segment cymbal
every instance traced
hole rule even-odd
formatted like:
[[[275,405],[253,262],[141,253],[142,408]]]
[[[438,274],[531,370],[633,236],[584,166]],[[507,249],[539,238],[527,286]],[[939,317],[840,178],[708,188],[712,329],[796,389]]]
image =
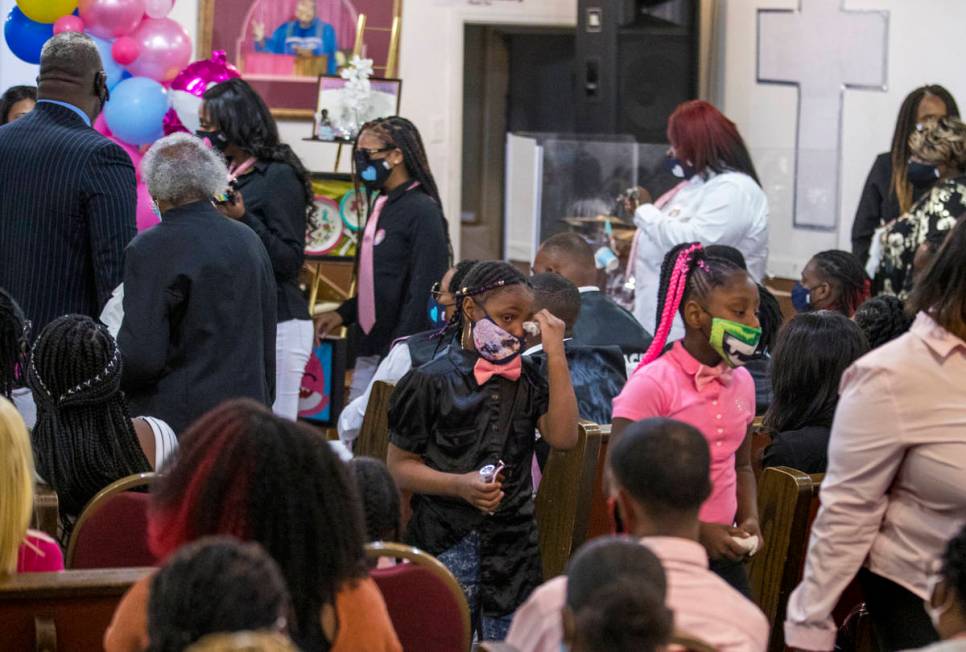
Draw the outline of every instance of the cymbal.
[[[572,226],[576,226],[603,225],[607,223],[611,224],[612,228],[617,229],[633,229],[637,228],[633,224],[629,224],[617,217],[611,216],[599,215],[594,217],[570,217],[562,218],[562,221]]]

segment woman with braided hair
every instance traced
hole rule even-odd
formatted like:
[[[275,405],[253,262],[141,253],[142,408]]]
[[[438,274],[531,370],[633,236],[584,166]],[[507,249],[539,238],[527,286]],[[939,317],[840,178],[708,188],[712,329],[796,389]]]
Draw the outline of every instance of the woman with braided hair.
[[[26,373],[29,356],[29,341],[30,323],[17,303],[4,289],[0,287],[0,395],[12,401],[23,418],[28,430],[33,428],[36,420],[36,408],[29,389],[26,385]]]
[[[851,319],[860,305],[870,296],[871,282],[857,257],[852,253],[841,250],[827,250],[813,256],[802,271],[800,281],[796,283],[792,290],[791,297],[794,308],[800,313],[815,310],[833,310]]]
[[[655,417],[673,418],[697,427],[709,442],[713,492],[701,507],[699,540],[709,552],[710,568],[745,596],[751,594],[743,562],[762,545],[758,519],[756,482],[751,466],[751,439],[747,431],[756,414],[755,383],[744,365],[757,354],[762,334],[758,314],[760,299],[758,287],[751,275],[729,259],[709,256],[700,243],[681,243],[668,252],[662,264],[658,296],[658,326],[654,340],[619,396],[613,400],[613,437],[617,438],[634,421]],[[686,335],[665,353],[664,349],[677,315],[683,321]]]
[[[313,331],[307,301],[298,283],[298,276],[303,264],[307,225],[317,214],[309,173],[291,147],[280,141],[277,125],[264,101],[250,85],[241,79],[233,79],[214,86],[205,93],[201,113],[201,130],[197,133],[224,154],[230,165],[229,175],[234,192],[226,202],[219,204],[222,213],[249,226],[261,238],[271,261],[277,287],[277,320],[274,412],[293,421],[297,416],[301,380],[312,349]]]
[[[370,121],[361,128],[354,147],[353,164],[357,183],[365,186],[370,198],[366,224],[357,259],[358,295],[346,301],[335,311],[322,314],[316,322],[319,337],[343,325],[357,324],[362,332],[358,345],[356,363],[349,397],[350,401],[363,393],[382,358],[388,354],[391,344],[397,339],[429,330],[432,326],[426,310],[426,294],[445,272],[452,256],[447,227],[438,191],[419,132],[409,120],[396,116]]]
[[[906,314],[904,302],[896,297],[889,295],[882,295],[869,299],[862,304],[856,312],[853,319],[866,336],[870,350],[874,350],[906,333],[914,320]]]
[[[412,492],[412,517],[407,526],[406,541],[434,555],[452,571],[466,592],[474,623],[480,626],[484,640],[504,640],[513,613],[541,581],[542,575],[532,493],[531,469],[537,428],[551,448],[571,449],[577,442],[577,406],[563,345],[565,323],[544,309],[533,315],[534,296],[526,278],[508,262],[478,262],[468,273],[456,298],[458,309],[447,328],[459,339],[433,360],[409,372],[397,385],[390,402],[388,466],[401,490]],[[525,329],[539,328],[546,357],[546,379],[536,361],[523,356]]]
[[[122,359],[117,343],[104,326],[83,315],[67,315],[54,320],[45,327],[34,344],[29,365],[28,382],[37,405],[37,424],[31,433],[38,473],[58,494],[61,515],[67,527],[95,494],[114,481],[129,475],[158,469],[178,444],[172,429],[163,421],[149,417],[131,418],[121,389]]]

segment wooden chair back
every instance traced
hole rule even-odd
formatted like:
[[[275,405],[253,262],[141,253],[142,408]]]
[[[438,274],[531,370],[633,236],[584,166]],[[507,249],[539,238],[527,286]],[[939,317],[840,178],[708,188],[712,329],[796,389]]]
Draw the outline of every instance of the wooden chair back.
[[[58,541],[59,513],[59,499],[57,494],[50,486],[40,483],[36,483],[34,489],[33,515],[31,519],[30,528],[44,532],[52,538]]]
[[[99,492],[85,507],[75,524],[70,536],[65,563],[67,568],[78,569],[136,567],[153,565],[156,561],[148,547],[147,536],[147,515],[148,495],[144,493],[129,493],[136,489],[149,487],[160,475],[154,473],[140,473],[121,478]]]
[[[607,497],[604,492],[603,481],[611,431],[611,424],[600,425],[600,444],[596,462],[587,535],[586,540],[611,534],[611,522],[607,507]]]
[[[594,481],[600,442],[600,428],[591,422],[581,422],[578,427],[578,441],[575,447],[568,451],[553,450],[548,458],[536,499],[536,516],[539,529],[540,548],[545,580],[563,573],[572,554],[586,538],[594,486]]]
[[[4,650],[47,652],[93,650],[102,650],[103,638],[118,603],[130,586],[155,569],[140,568],[84,571],[66,571],[62,573],[40,573],[13,575],[0,580],[0,646]]]
[[[763,468],[763,457],[765,450],[772,442],[773,438],[773,434],[763,426],[763,417],[757,417],[751,425],[749,430],[752,438],[751,447],[751,456],[752,468],[755,475],[756,481],[760,481]]]
[[[413,650],[457,652],[468,651],[472,642],[470,612],[467,600],[462,588],[449,569],[434,557],[416,548],[398,543],[374,542],[366,545],[366,554],[369,561],[378,562],[380,556],[410,562],[387,568],[370,570],[370,575],[382,591],[391,620],[404,649]],[[454,627],[459,628],[458,635],[451,631]]]
[[[353,447],[353,453],[357,456],[366,456],[385,461],[387,457],[389,429],[388,422],[388,414],[390,398],[394,389],[394,385],[382,381],[378,381],[373,384],[363,421],[358,437]]]
[[[771,467],[763,471],[758,487],[760,523],[765,545],[753,558],[749,566],[749,579],[753,598],[773,625],[768,650],[776,652],[784,650],[783,624],[789,596],[801,579],[812,521],[816,512],[822,475],[813,476],[788,467]]]

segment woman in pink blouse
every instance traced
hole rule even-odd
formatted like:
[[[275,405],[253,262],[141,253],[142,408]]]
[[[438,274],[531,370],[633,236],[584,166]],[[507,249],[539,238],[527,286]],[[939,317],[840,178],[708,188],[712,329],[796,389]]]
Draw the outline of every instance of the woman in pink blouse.
[[[836,630],[830,615],[847,583],[858,573],[882,651],[923,647],[938,637],[923,606],[929,595],[928,579],[946,544],[966,521],[966,265],[966,222],[960,221],[910,297],[910,308],[919,313],[909,332],[857,361],[842,377],[840,401],[831,432],[828,470],[820,491],[822,505],[813,527],[803,580],[790,597],[785,625],[786,643],[792,647],[809,650],[833,650]]]
[[[63,570],[62,552],[56,542],[45,534],[28,529],[33,507],[34,468],[30,440],[22,419],[12,403],[0,396],[0,576],[15,573],[56,571]]]

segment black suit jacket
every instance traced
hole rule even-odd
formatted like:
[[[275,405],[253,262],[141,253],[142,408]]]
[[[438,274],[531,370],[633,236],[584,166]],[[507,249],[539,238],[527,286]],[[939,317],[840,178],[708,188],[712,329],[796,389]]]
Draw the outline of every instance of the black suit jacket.
[[[79,115],[60,105],[41,103],[28,115],[0,128],[0,285],[11,293],[34,324],[35,335],[53,318],[72,312],[96,317],[122,278],[124,248],[136,234],[136,175],[129,156],[116,144],[86,125]]]
[[[636,364],[650,345],[652,337],[631,313],[618,305],[604,293],[599,291],[581,292],[581,309],[577,320],[573,328],[573,338],[576,343],[589,346],[616,346],[620,348],[628,365]]]
[[[270,406],[274,397],[276,318],[276,288],[272,265],[261,239],[247,226],[224,217],[205,200],[165,212],[161,223],[136,237],[127,248],[124,276],[124,318],[118,338],[124,361],[122,388],[127,392],[132,413],[162,418],[179,434],[198,417],[229,398],[248,397]]]

